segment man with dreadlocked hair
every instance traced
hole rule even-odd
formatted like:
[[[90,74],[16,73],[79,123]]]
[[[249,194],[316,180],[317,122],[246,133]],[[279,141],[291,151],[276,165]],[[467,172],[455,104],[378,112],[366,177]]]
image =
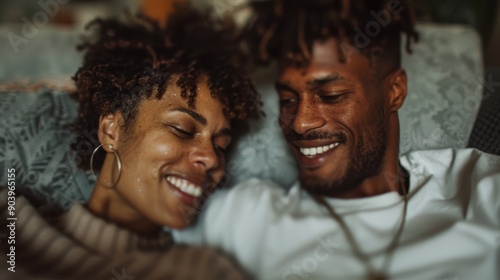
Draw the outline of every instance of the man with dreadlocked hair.
[[[213,198],[200,224],[204,242],[219,247],[236,256],[245,267],[262,279],[499,279],[500,233],[500,166],[487,155],[475,150],[445,150],[412,152],[398,159],[399,139],[398,111],[403,104],[407,93],[407,76],[401,65],[400,47],[403,35],[406,40],[406,51],[411,52],[411,43],[417,39],[411,7],[406,0],[369,0],[363,1],[333,0],[252,1],[254,11],[245,30],[249,49],[259,64],[277,62],[279,71],[276,86],[280,102],[280,125],[298,166],[299,181],[286,191],[266,181],[250,180]]]

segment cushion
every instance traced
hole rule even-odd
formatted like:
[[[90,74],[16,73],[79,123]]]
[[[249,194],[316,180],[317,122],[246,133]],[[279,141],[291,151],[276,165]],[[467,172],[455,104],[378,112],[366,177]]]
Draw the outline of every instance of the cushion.
[[[78,105],[68,94],[44,89],[33,93],[0,92],[0,110],[1,114],[0,127],[0,170],[15,169],[16,187],[16,193],[24,195],[36,204],[46,204],[61,209],[67,209],[75,201],[85,202],[90,196],[95,181],[89,172],[84,172],[76,167],[76,162],[78,155],[71,151],[70,146],[75,137],[71,130],[70,126],[77,115]],[[79,146],[79,153],[88,153],[92,151],[91,146],[83,142]],[[0,186],[7,186],[7,172],[1,172],[0,177]]]

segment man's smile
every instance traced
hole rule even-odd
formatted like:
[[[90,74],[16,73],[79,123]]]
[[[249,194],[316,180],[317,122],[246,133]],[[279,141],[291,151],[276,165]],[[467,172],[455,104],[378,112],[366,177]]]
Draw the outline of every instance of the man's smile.
[[[341,146],[342,142],[338,140],[314,140],[310,141],[293,141],[293,147],[295,148],[299,163],[303,167],[310,169],[319,167],[326,162],[331,160],[329,157]]]
[[[320,155],[330,150],[331,149],[336,147],[340,145],[339,141],[328,145],[318,147],[304,148],[299,148],[300,152],[304,155],[309,157],[313,157],[317,155]]]

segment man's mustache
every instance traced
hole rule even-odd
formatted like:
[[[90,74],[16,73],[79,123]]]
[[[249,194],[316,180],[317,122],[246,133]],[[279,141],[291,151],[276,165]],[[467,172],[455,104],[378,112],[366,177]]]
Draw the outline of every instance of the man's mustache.
[[[337,142],[345,142],[347,138],[345,134],[341,132],[334,132],[318,131],[314,131],[304,134],[299,134],[292,130],[286,134],[287,139],[290,141],[303,141],[324,140],[333,140]]]

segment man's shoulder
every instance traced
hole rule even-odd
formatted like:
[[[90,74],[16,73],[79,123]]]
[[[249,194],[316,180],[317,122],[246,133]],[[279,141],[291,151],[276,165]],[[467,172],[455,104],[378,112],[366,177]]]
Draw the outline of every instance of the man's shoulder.
[[[408,152],[399,159],[403,166],[410,170],[424,169],[431,173],[439,173],[448,170],[464,171],[467,170],[472,171],[478,169],[483,170],[500,171],[500,156],[484,153],[479,150],[470,148],[464,149],[450,149],[425,150]]]
[[[485,212],[500,211],[500,204],[490,201],[490,197],[498,197],[500,194],[500,157],[488,154],[475,149],[444,149],[442,150],[418,151],[409,153],[400,159],[402,166],[408,170],[413,182],[415,188],[420,190],[422,201],[428,201],[431,196],[438,200],[452,200],[460,197],[464,198],[462,202],[457,201],[458,204],[464,202],[464,207],[473,206],[485,207]],[[498,218],[498,213],[493,216]]]

